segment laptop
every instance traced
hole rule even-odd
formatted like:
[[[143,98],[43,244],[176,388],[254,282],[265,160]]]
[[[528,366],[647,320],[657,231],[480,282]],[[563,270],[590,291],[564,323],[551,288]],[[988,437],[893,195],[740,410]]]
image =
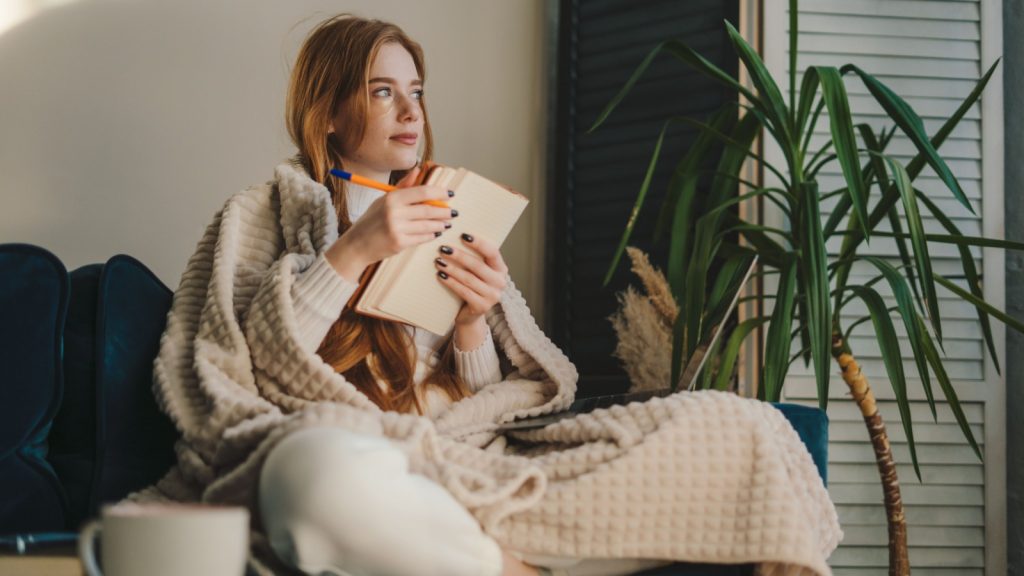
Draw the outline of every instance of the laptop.
[[[730,279],[726,294],[732,294],[730,304],[721,315],[713,312],[716,306],[712,306],[712,314],[705,318],[705,322],[712,322],[713,327],[703,343],[699,345],[687,362],[675,391],[694,390],[697,378],[708,356],[707,352],[713,349],[720,337],[722,326],[734,311],[743,290],[757,264],[758,257],[753,255],[737,268]],[[642,402],[654,397],[664,397],[674,393],[670,387],[656,390],[649,390],[584,398],[575,401],[564,411],[518,420],[498,426],[497,432],[537,429],[570,417],[617,405],[624,405],[634,402]]]

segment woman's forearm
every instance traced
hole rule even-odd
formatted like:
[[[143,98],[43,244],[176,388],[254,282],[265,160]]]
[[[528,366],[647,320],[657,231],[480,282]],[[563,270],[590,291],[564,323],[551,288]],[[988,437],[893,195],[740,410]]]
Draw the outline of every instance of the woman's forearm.
[[[489,329],[484,316],[480,316],[471,323],[461,325],[457,323],[454,329],[454,336],[455,344],[459,350],[466,351],[476,350],[483,342]]]
[[[364,261],[357,247],[353,245],[347,235],[343,234],[324,253],[325,257],[335,270],[344,278],[354,283],[358,283],[363,272],[370,263]]]

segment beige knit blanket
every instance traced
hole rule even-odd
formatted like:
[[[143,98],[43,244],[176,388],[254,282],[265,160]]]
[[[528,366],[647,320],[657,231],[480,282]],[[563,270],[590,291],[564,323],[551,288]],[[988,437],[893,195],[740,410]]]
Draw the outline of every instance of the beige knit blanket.
[[[762,574],[831,574],[826,560],[841,538],[836,512],[806,448],[782,414],[767,404],[719,392],[685,393],[595,412],[507,438],[493,432],[498,423],[566,408],[574,398],[578,371],[540,329],[512,281],[486,318],[502,360],[504,379],[457,403],[438,419],[382,411],[319,358],[298,345],[291,284],[337,237],[337,221],[328,191],[288,160],[276,168],[273,180],[232,196],[214,218],[191,257],[175,294],[155,365],[154,390],[160,405],[181,430],[177,465],[157,484],[130,497],[139,500],[159,498],[244,505],[255,511],[258,473],[268,451],[289,432],[312,426],[332,426],[389,438],[409,456],[411,469],[443,485],[479,520],[485,531],[505,547],[526,553],[574,557],[642,558],[721,563],[758,563]],[[273,565],[254,513],[254,553],[263,567]]]

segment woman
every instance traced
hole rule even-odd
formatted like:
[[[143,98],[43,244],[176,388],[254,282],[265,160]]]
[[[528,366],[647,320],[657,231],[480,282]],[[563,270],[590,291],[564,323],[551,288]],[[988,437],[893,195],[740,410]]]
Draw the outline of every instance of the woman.
[[[578,373],[569,360],[540,329],[511,279],[498,249],[481,238],[451,238],[436,262],[437,275],[422,281],[441,282],[464,300],[451,333],[439,338],[400,324],[353,315],[346,305],[365,266],[444,233],[455,212],[422,203],[451,198],[447,189],[416,185],[417,146],[422,138],[424,162],[433,148],[423,97],[423,57],[420,47],[392,24],[341,15],[321,23],[300,50],[289,89],[287,123],[299,154],[276,167],[273,180],[231,196],[214,218],[189,261],[173,299],[154,369],[155,399],[178,427],[177,463],[160,482],[132,498],[242,505],[253,509],[253,565],[279,562],[307,573],[438,576],[535,574],[567,569],[573,576],[627,574],[676,559],[733,564],[752,562],[782,563],[783,573],[829,574],[825,559],[841,537],[835,511],[807,450],[781,413],[764,403],[717,392],[683,394],[584,415],[528,434],[522,445],[507,445],[497,423],[566,409],[575,396]],[[387,194],[334,179],[327,171],[334,166],[402,187]]]
[[[411,186],[418,174],[418,148],[423,139],[423,161],[430,160],[433,144],[424,101],[424,70],[422,49],[396,26],[339,15],[320,24],[307,38],[293,70],[287,102],[287,122],[303,171],[332,190],[341,235],[305,277],[302,286],[322,284],[324,275],[337,274],[334,290],[348,300],[366,266],[443,234],[457,211],[423,204],[424,200],[445,200],[455,194],[437,186]],[[480,531],[472,517],[440,487],[424,478],[403,478],[409,485],[382,490],[380,484],[387,462],[359,456],[362,444],[373,444],[372,452],[389,451],[388,446],[336,430],[317,429],[295,434],[272,451],[261,477],[261,502],[264,521],[278,554],[294,565],[312,573],[328,570],[373,574],[416,573],[428,556],[466,574],[500,573],[507,575],[538,573],[508,553],[486,555],[497,545]],[[464,301],[449,339],[409,326],[345,311],[318,346],[318,354],[383,409],[436,415],[447,405],[501,378],[498,356],[484,316],[505,290],[508,270],[499,250],[485,239],[463,234],[458,244],[445,245],[435,261],[436,277],[424,281],[441,281]],[[330,497],[309,488],[323,483],[288,475],[287,470],[315,467],[312,476],[334,479],[329,489],[337,494],[340,483],[348,482],[364,515],[356,525],[339,516],[331,535],[301,529],[320,511],[343,513],[344,504],[331,508]],[[334,166],[382,182],[396,182],[400,189],[388,194],[329,175]],[[395,556],[386,526],[401,523],[404,553]],[[374,538],[367,535],[367,522],[382,523]],[[360,547],[345,538],[367,537]],[[318,304],[311,297],[300,301],[312,308]],[[464,256],[471,249],[481,258]]]

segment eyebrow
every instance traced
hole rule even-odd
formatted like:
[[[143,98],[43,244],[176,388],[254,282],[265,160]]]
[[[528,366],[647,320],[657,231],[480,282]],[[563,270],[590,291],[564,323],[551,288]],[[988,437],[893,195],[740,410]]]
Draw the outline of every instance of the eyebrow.
[[[369,83],[381,82],[386,83],[395,84],[399,84],[395,79],[388,77],[376,77],[369,80]],[[420,79],[415,79],[410,82],[411,85],[415,85],[422,86],[424,82]]]

